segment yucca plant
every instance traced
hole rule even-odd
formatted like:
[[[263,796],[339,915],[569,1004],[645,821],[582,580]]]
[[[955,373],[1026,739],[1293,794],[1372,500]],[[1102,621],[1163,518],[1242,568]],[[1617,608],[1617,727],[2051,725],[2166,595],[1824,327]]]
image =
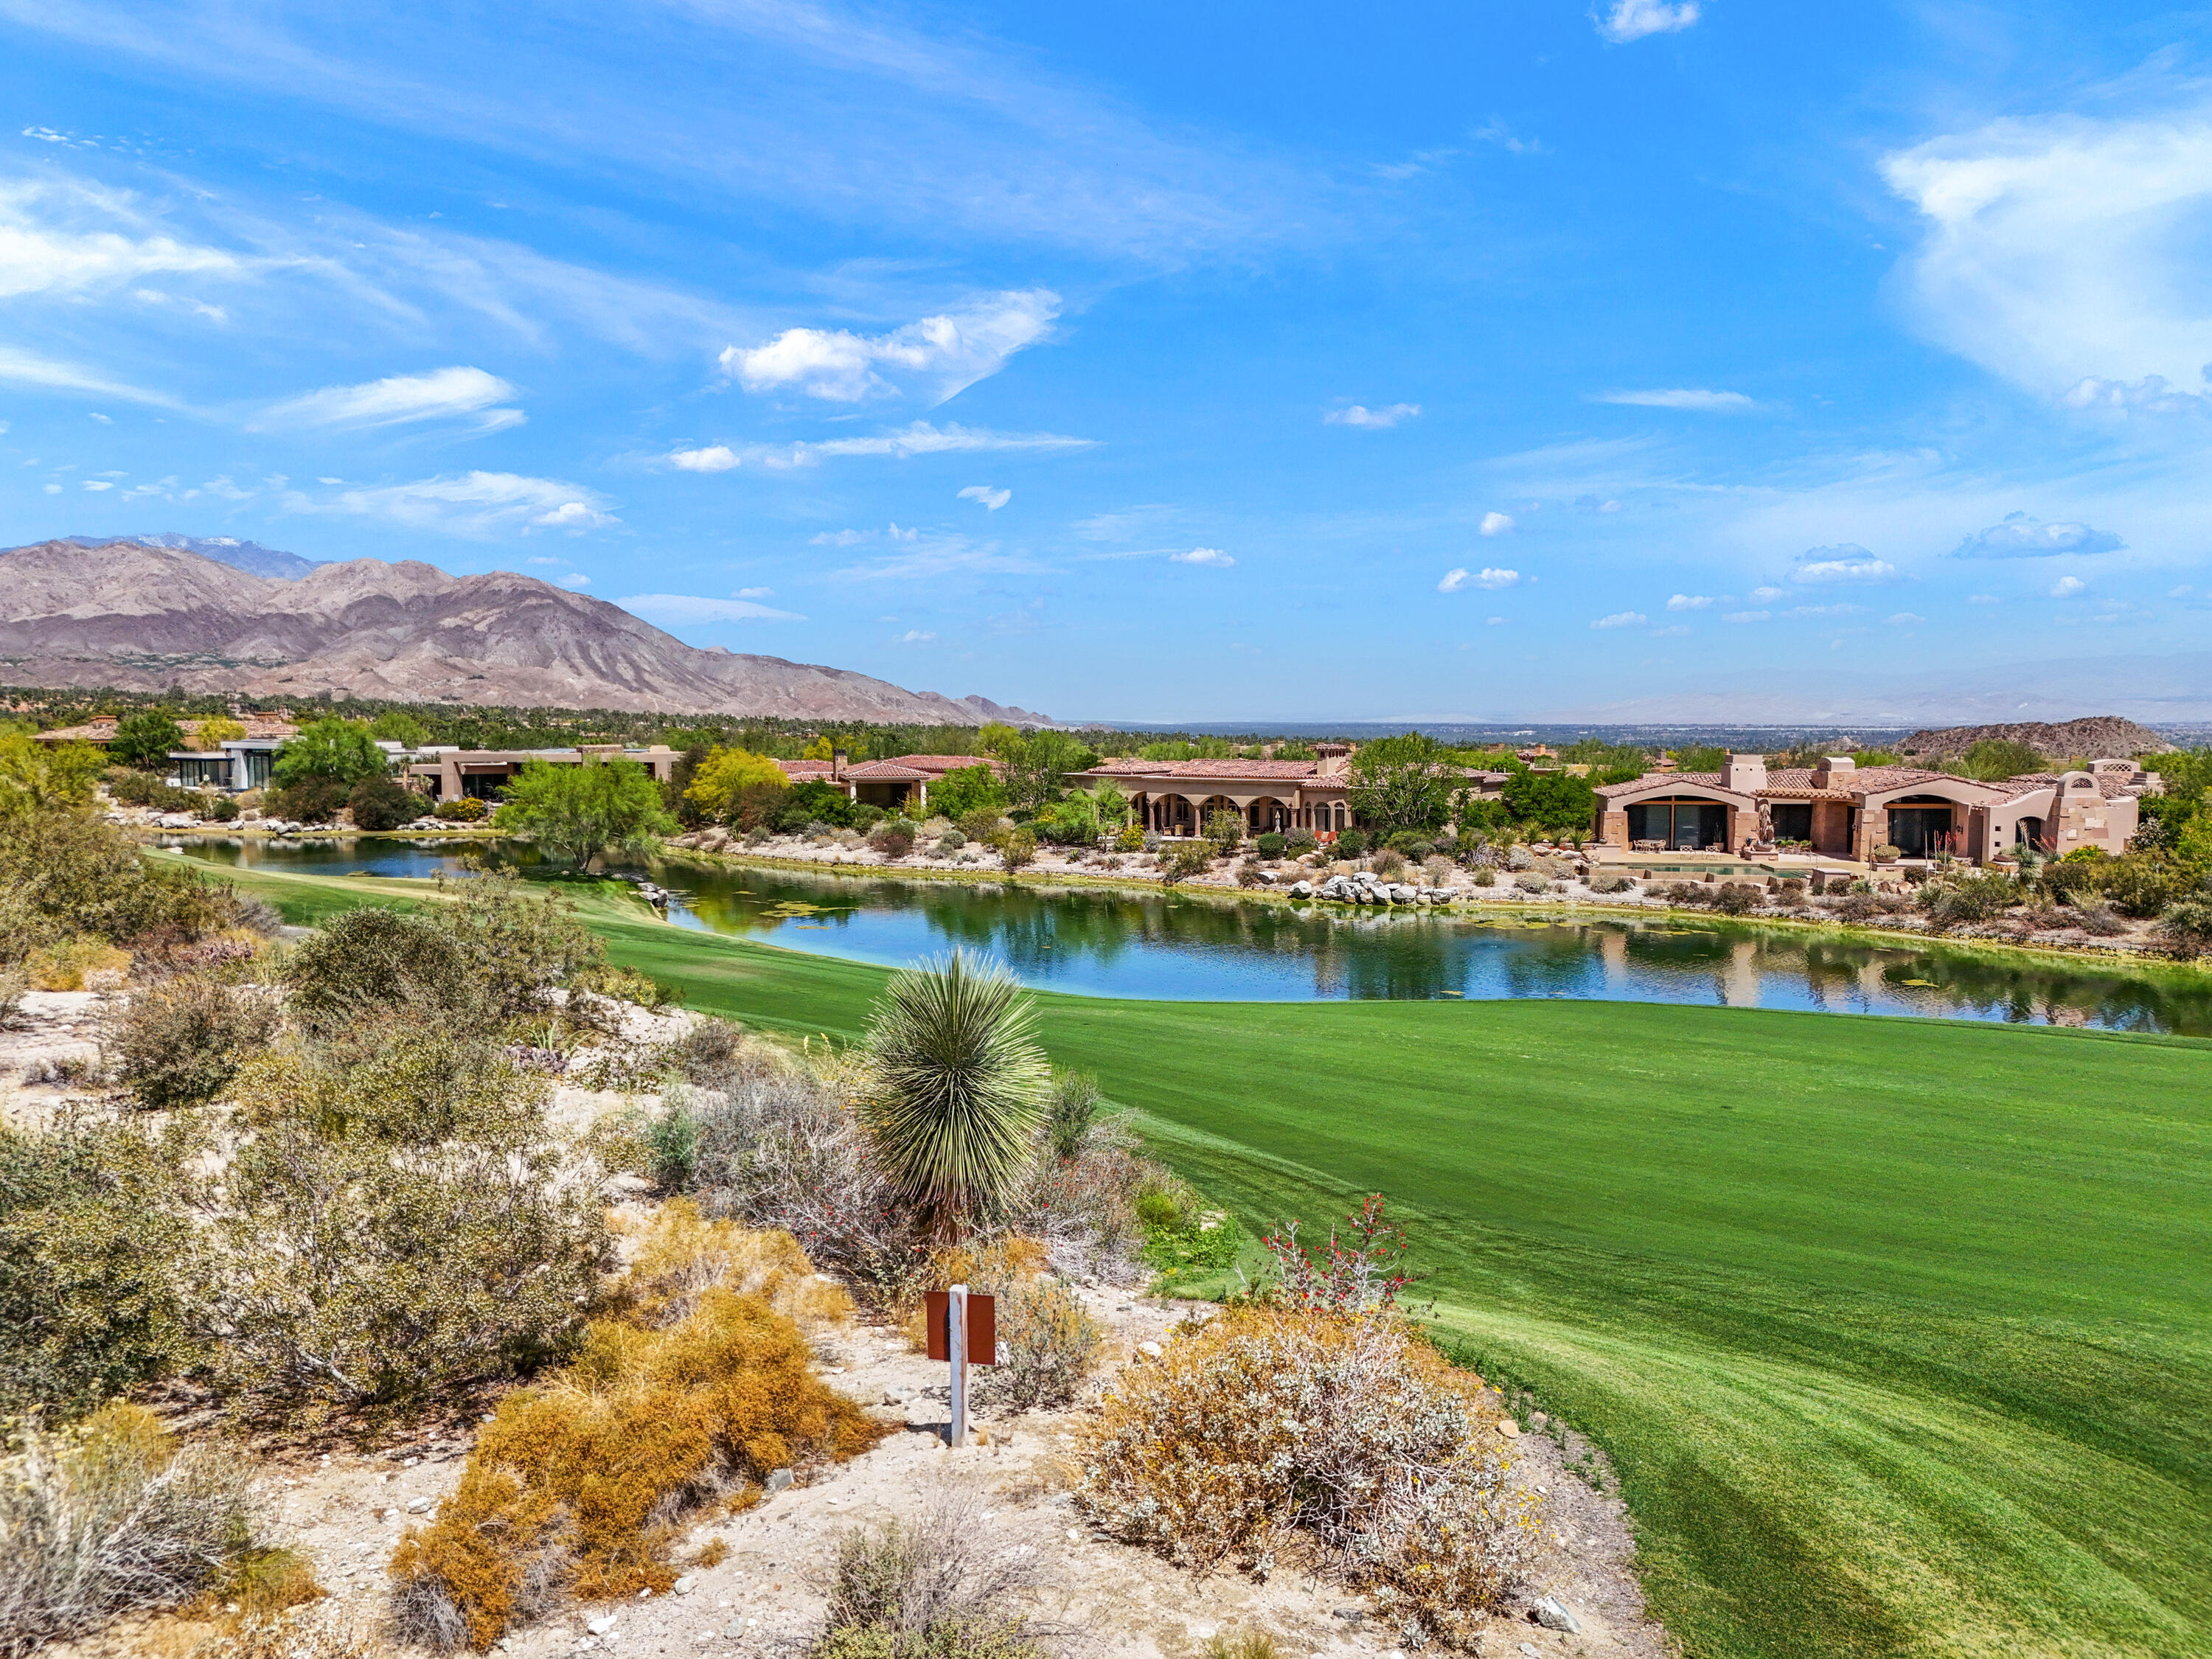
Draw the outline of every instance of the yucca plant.
[[[895,975],[872,1018],[868,1032],[869,1072],[863,1119],[897,1196],[925,1214],[934,1231],[949,1237],[1000,1200],[1018,1179],[1028,1158],[1051,1078],[1047,1060],[1033,1039],[1033,1008],[1007,970],[957,951]]]

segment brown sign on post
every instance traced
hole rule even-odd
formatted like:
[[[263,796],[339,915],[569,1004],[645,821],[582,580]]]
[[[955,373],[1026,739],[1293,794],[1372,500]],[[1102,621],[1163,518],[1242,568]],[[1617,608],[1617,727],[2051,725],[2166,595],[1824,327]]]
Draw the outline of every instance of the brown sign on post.
[[[969,1292],[963,1298],[967,1311],[964,1346],[966,1363],[972,1365],[995,1364],[996,1350],[994,1297]],[[942,1362],[950,1360],[949,1332],[950,1291],[932,1291],[926,1293],[926,1321],[927,1334],[927,1358]]]

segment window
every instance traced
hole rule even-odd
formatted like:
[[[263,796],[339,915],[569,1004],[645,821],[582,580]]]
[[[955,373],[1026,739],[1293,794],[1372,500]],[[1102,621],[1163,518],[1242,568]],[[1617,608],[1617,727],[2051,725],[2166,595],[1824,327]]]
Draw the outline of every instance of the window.
[[[1631,841],[1657,841],[1671,850],[1695,850],[1726,847],[1729,809],[1723,804],[1692,798],[1671,798],[1632,804],[1626,812]]]
[[[1808,842],[1812,839],[1813,809],[1810,803],[1777,803],[1769,808],[1777,840],[1785,841]]]

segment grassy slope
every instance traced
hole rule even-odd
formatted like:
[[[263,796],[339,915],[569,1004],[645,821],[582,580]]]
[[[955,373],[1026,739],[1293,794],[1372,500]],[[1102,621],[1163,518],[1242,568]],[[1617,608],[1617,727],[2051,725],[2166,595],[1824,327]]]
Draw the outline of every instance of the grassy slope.
[[[1097,1069],[1115,1097],[1138,1108],[1161,1155],[1251,1219],[1332,1214],[1364,1190],[1386,1191],[1433,1268],[1439,1321],[1492,1375],[1526,1384],[1611,1452],[1639,1524],[1653,1604],[1694,1655],[2212,1654],[2212,1189],[2211,1043],[2063,1031],[1657,1006],[1547,1002],[1200,1005],[1039,998],[1045,1038],[1056,1060]],[[587,905],[615,957],[688,988],[692,1006],[786,1033],[856,1034],[882,971],[666,928],[612,895]],[[397,884],[255,877],[295,918]]]

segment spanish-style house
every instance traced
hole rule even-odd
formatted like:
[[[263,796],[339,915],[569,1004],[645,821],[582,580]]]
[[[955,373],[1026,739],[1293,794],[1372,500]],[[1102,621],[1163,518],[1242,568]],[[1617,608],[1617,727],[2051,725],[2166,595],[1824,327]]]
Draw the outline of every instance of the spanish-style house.
[[[926,810],[930,787],[939,782],[949,772],[984,765],[1003,776],[1004,764],[994,757],[969,755],[910,754],[852,765],[847,751],[836,750],[830,760],[780,760],[776,763],[792,784],[819,781],[839,787],[854,801],[890,809],[910,799],[916,811]]]
[[[1212,813],[1226,810],[1242,815],[1251,834],[1303,828],[1324,836],[1361,825],[1351,800],[1350,744],[1324,743],[1314,744],[1315,760],[1206,759],[1149,761],[1130,757],[1109,759],[1070,780],[1086,787],[1110,781],[1131,799],[1140,825],[1165,836],[1195,836]],[[1464,785],[1494,799],[1510,775],[1488,770],[1463,773]]]
[[[671,780],[679,755],[665,744],[640,748],[612,744],[525,750],[483,750],[433,745],[420,750],[404,770],[408,785],[438,802],[468,797],[497,800],[529,763],[571,765],[611,759],[628,760],[643,765],[657,782]]]
[[[2087,769],[1984,782],[1934,770],[1899,766],[1856,767],[1850,757],[1827,757],[1813,768],[1769,770],[1761,755],[1732,755],[1720,773],[1651,772],[1632,781],[1597,787],[1593,838],[1620,850],[1747,852],[1797,843],[1818,856],[1871,862],[1876,848],[1892,846],[1907,859],[1948,854],[1979,866],[2024,847],[2062,854],[2087,846],[2118,855],[2138,828],[2140,796],[2163,792],[2162,781],[2129,759],[2096,759]]]

